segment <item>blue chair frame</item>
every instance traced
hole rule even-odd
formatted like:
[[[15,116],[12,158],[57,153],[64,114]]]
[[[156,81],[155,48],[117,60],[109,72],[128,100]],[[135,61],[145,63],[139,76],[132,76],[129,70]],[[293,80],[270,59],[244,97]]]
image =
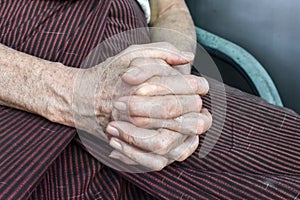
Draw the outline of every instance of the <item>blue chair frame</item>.
[[[248,76],[257,90],[260,97],[264,99],[268,102],[275,105],[279,106],[283,106],[280,96],[276,87],[273,81],[268,73],[260,63],[248,52],[244,49],[237,45],[231,42],[209,32],[198,27],[196,27],[197,41],[201,44],[212,49],[214,49],[222,53],[230,58],[240,66],[241,68]]]

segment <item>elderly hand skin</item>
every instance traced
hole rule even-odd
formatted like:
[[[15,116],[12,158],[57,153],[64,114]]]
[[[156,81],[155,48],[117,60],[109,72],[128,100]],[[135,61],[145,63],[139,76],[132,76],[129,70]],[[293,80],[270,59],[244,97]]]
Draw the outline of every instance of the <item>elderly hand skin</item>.
[[[169,65],[183,65],[189,63],[194,57],[189,53],[182,53],[168,43],[156,43],[152,44],[132,46],[122,52],[116,56],[111,58],[95,67],[88,69],[79,69],[66,67],[60,63],[50,62],[19,52],[4,46],[0,45],[0,58],[1,65],[0,72],[0,83],[1,87],[0,96],[0,105],[2,105],[23,110],[40,115],[53,122],[81,129],[104,140],[108,139],[103,130],[112,119],[113,103],[122,100],[121,97],[128,96],[135,93],[139,87],[149,81],[150,85],[161,84],[160,79],[155,80],[156,76],[167,76],[170,74],[153,74],[149,72],[151,79],[147,73],[145,77],[139,76],[130,80],[123,75],[129,67],[131,62],[140,58],[150,58],[162,60]],[[160,125],[156,123],[148,124],[155,127]],[[137,121],[143,122],[143,114]],[[137,95],[142,96],[138,92]],[[170,97],[170,101],[174,101]]]
[[[131,62],[131,68],[122,76],[122,80],[133,85],[138,85],[132,96],[120,97],[114,104],[113,116],[116,121],[110,123],[106,130],[111,135],[110,144],[116,150],[111,153],[110,157],[118,159],[128,164],[138,164],[146,167],[150,170],[160,170],[173,161],[182,161],[189,157],[196,149],[199,143],[199,135],[207,131],[210,127],[212,123],[212,118],[210,114],[206,109],[202,109],[202,102],[199,95],[205,95],[208,91],[209,87],[207,81],[203,78],[190,75],[182,75],[165,62],[163,60],[147,58],[137,58]]]
[[[160,79],[155,80],[155,75],[163,75],[170,76],[170,72],[173,75],[179,72],[161,70],[156,72],[143,69],[147,73],[141,73],[141,75],[133,78],[128,73],[134,69],[128,70],[130,64],[143,59],[163,60],[161,62],[165,63],[165,67],[171,65],[177,65],[189,63],[193,58],[193,54],[189,53],[183,53],[179,51],[174,47],[167,43],[151,43],[153,44],[139,45],[135,45],[128,48],[119,54],[92,68],[88,69],[82,69],[77,72],[74,82],[74,89],[72,109],[74,119],[73,120],[74,126],[79,129],[84,130],[104,140],[108,139],[103,129],[112,119],[113,106],[115,102],[119,101],[121,97],[130,96],[136,93],[146,84],[158,85],[162,83]],[[192,108],[192,111],[199,110],[199,108]],[[173,98],[167,101],[174,101]],[[192,79],[189,76],[187,80]],[[141,110],[137,110],[138,112],[142,112]]]
[[[111,119],[112,103],[121,96],[130,94],[131,85],[119,81],[120,85],[116,86],[116,82],[127,69],[131,61],[139,57],[144,57],[159,58],[172,65],[178,63],[184,64],[189,62],[192,58],[191,54],[186,55],[167,43],[159,43],[155,44],[132,46],[117,55],[94,67],[89,69],[80,69],[68,67],[60,63],[47,61],[12,49],[0,44],[0,105],[11,107],[40,115],[53,122],[73,127],[77,127],[103,139],[107,139],[103,130]]]

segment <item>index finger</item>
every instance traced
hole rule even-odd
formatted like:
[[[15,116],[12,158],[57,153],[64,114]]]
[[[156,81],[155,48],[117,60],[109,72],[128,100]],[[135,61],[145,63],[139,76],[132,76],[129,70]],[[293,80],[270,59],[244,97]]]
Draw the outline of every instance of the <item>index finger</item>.
[[[125,52],[132,56],[133,58],[144,57],[149,57],[154,58],[161,59],[165,60],[168,64],[173,65],[180,65],[190,63],[194,58],[194,54],[191,52],[183,52],[179,51],[176,47],[171,44],[167,42],[159,42],[157,43],[153,43],[141,45],[133,45],[126,50]]]
[[[195,55],[191,52],[182,52],[180,51],[175,47],[171,44],[166,42],[161,42],[159,43],[154,43],[139,45],[133,45],[128,48],[120,53],[120,54],[117,55],[111,60],[115,63],[119,63],[123,65],[129,66],[131,61],[136,58],[141,58],[145,57],[157,59],[162,59],[168,63],[170,65],[182,65],[187,64],[193,61]]]
[[[156,76],[150,79],[144,83],[138,86],[135,92],[136,95],[146,96],[165,95],[191,95],[195,94],[204,95],[208,93],[209,89],[209,84],[207,80],[205,78],[192,75],[179,75],[175,76]]]

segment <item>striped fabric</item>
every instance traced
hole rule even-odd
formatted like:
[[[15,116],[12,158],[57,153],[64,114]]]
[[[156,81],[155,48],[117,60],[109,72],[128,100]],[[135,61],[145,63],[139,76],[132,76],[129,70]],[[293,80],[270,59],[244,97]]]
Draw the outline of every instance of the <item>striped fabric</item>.
[[[186,161],[172,164],[160,172],[142,173],[127,173],[112,169],[102,164],[87,152],[80,139],[95,149],[94,155],[102,158],[104,162],[114,162],[121,170],[123,165],[104,156],[110,150],[103,145],[94,145],[99,142],[88,138],[78,138],[74,129],[50,122],[38,116],[6,107],[0,107],[0,199],[126,199],[130,200],[157,199],[294,199],[300,199],[300,117],[291,110],[270,105],[258,98],[226,86],[227,111],[221,136],[212,151],[204,159],[199,157],[199,149]],[[53,1],[1,0],[0,5],[0,42],[17,50],[49,60],[61,62],[68,66],[79,67],[89,52],[103,40],[123,31],[146,26],[144,15],[135,0],[119,0],[109,1],[103,0]],[[220,93],[221,84],[211,80],[211,92],[204,99],[204,107],[211,108],[211,95]],[[128,43],[122,43],[121,50],[133,43],[145,43],[150,41],[147,33],[130,38]],[[218,131],[219,115],[213,112],[214,125],[207,135],[201,136],[201,141],[214,135]],[[216,110],[221,110],[225,107],[221,102],[213,102]]]

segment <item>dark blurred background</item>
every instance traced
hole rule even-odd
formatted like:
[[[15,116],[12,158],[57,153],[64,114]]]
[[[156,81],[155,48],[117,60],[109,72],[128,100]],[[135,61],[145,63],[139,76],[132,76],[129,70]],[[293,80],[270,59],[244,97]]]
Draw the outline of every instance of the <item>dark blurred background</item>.
[[[186,0],[191,12],[196,25],[204,29],[235,43],[245,49],[250,53],[263,65],[270,75],[276,85],[284,105],[300,114],[300,82],[299,78],[300,74],[300,1],[296,0],[217,0]]]

